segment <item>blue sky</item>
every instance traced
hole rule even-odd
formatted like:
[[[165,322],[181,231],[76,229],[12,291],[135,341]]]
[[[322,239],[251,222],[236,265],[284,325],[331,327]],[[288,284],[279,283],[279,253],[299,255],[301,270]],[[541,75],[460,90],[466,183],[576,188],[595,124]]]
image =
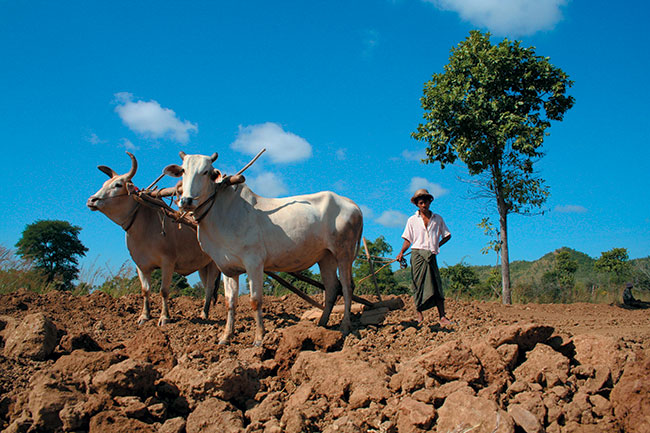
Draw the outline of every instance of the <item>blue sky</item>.
[[[492,31],[494,44],[506,37],[520,40],[569,74],[576,103],[561,122],[553,124],[544,145],[546,155],[537,166],[552,191],[543,216],[510,216],[510,260],[533,260],[564,245],[596,257],[614,247],[626,247],[632,259],[650,255],[649,136],[648,43],[647,22],[650,12],[647,3],[564,0],[499,0],[217,1],[0,1],[0,139],[4,153],[4,204],[1,209],[0,245],[12,249],[26,225],[38,219],[63,219],[82,227],[80,238],[89,249],[83,268],[116,269],[129,258],[121,228],[99,213],[88,211],[84,202],[107,179],[95,166],[104,164],[123,174],[131,166],[125,150],[133,151],[141,165],[133,181],[142,188],[152,182],[167,164],[179,162],[178,151],[221,155],[215,165],[227,174],[237,171],[262,147],[269,149],[246,173],[249,185],[260,195],[285,196],[330,189],[353,200],[364,209],[364,236],[372,240],[382,234],[397,251],[405,219],[416,210],[408,201],[414,189],[425,186],[437,196],[432,209],[443,216],[453,235],[438,259],[443,263],[495,264],[496,256],[480,254],[488,239],[476,224],[486,215],[497,221],[493,203],[473,199],[463,178],[468,178],[462,165],[444,168],[418,162],[424,146],[409,137],[423,118],[419,100],[425,82],[447,64],[450,50],[476,29]]]

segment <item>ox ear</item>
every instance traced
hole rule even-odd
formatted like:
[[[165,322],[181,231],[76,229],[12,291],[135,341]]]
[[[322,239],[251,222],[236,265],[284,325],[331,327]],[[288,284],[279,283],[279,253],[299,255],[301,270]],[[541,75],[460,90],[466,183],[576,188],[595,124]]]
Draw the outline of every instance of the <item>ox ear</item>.
[[[166,167],[163,171],[163,173],[172,177],[181,177],[183,174],[183,168],[180,166],[176,164],[171,164]]]
[[[186,155],[186,153],[182,151],[179,151],[179,155],[182,160],[184,160],[184,159]]]
[[[111,178],[117,176],[118,176],[116,172],[110,168],[106,166],[102,165],[99,165],[97,168]]]
[[[213,169],[210,174],[210,177],[213,182],[220,182],[223,178],[223,176],[221,172],[217,169]]]
[[[212,162],[215,162],[216,161],[218,157],[218,153],[216,152],[212,154],[210,158]]]
[[[129,194],[132,194],[138,190],[136,186],[131,182],[127,182],[126,184],[126,188]]]

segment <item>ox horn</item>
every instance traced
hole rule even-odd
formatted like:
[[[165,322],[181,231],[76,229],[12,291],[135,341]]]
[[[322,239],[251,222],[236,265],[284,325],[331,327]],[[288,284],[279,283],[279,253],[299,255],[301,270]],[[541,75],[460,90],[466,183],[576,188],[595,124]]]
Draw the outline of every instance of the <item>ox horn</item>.
[[[182,160],[184,160],[184,159],[186,155],[186,153],[182,151],[179,151],[179,155]]]
[[[112,178],[119,175],[115,172],[115,171],[108,167],[103,165],[98,165],[97,168],[111,178]]]
[[[218,153],[216,152],[212,154],[211,157],[210,156],[212,162],[216,161],[216,160],[218,157]]]
[[[132,166],[130,170],[126,175],[126,179],[130,180],[133,178],[137,171],[138,165],[137,161],[134,155],[131,153],[127,151],[126,153],[128,154],[131,159],[132,162]]]

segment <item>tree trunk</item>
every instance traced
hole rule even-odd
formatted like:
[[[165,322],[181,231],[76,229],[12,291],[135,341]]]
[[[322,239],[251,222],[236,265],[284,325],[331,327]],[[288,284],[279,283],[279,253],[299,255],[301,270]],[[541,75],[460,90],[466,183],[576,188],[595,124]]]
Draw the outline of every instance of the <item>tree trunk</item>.
[[[508,209],[503,197],[497,197],[499,215],[500,229],[501,251],[500,249],[501,257],[502,292],[502,303],[510,305],[512,302],[510,283],[509,260],[507,226]]]

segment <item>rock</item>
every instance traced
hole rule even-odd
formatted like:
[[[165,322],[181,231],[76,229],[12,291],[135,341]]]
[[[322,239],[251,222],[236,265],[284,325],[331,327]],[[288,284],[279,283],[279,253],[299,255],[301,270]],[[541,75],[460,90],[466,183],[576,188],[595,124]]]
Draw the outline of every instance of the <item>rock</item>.
[[[544,431],[543,427],[540,423],[536,416],[522,406],[517,404],[513,404],[508,406],[507,411],[512,418],[515,424],[519,426],[527,433],[543,433]]]
[[[572,341],[575,348],[575,359],[579,364],[592,367],[603,366],[610,369],[613,383],[616,383],[620,377],[627,358],[626,354],[621,347],[620,340],[604,336],[590,334],[576,335]]]
[[[168,337],[163,332],[160,327],[156,326],[152,321],[138,331],[133,338],[126,343],[123,351],[126,356],[133,359],[151,363],[160,371],[165,372],[176,366],[176,357],[171,349]]]
[[[186,433],[240,433],[244,431],[244,421],[241,413],[232,404],[216,398],[209,398],[199,404],[193,412],[188,416],[186,424]]]
[[[387,383],[388,373],[388,367],[384,364],[372,365],[366,361],[362,360],[354,350],[350,349],[342,352],[326,353],[307,351],[301,352],[291,370],[291,378],[295,383],[300,384],[308,383],[317,395],[325,396],[329,401],[346,398],[350,409],[365,407],[373,401],[377,402],[388,398],[390,394]]]
[[[546,415],[546,407],[544,404],[543,396],[540,392],[534,391],[525,391],[518,394],[512,399],[509,401],[509,405],[517,404],[534,415],[540,424],[543,426]]]
[[[3,354],[7,357],[12,358],[28,358],[36,360],[44,360],[51,354],[58,343],[57,329],[51,320],[42,313],[38,313],[28,314],[6,337],[5,345]]]
[[[511,417],[494,402],[483,398],[470,396],[466,392],[459,391],[448,396],[443,405],[438,411],[438,420],[436,424],[437,432],[466,431],[471,431],[473,433],[514,433],[514,423]]]
[[[483,370],[481,365],[478,359],[467,345],[458,339],[444,344],[432,350],[428,350],[424,353],[413,360],[424,368],[429,374],[438,378],[444,381],[462,380],[471,383],[481,379]]]
[[[252,423],[264,423],[272,419],[280,419],[284,409],[284,404],[281,399],[281,392],[273,392],[269,394],[257,404],[253,407],[246,411],[246,416],[250,421]]]
[[[131,359],[129,359],[113,365],[106,370],[99,373],[93,378],[92,383],[93,387],[99,392],[103,391],[113,396],[122,396],[137,395],[144,396],[149,394],[153,388],[155,380],[158,378],[158,373],[150,363]]]
[[[501,380],[507,380],[510,376],[508,369],[509,362],[505,361],[500,353],[492,346],[485,342],[481,342],[470,347],[472,352],[477,357],[483,369],[485,380],[489,383]],[[516,348],[516,345],[507,345]]]
[[[637,353],[637,360],[628,364],[618,382],[614,387],[610,395],[610,399],[613,406],[616,417],[623,426],[627,433],[638,433],[650,431],[650,400],[648,397],[650,394],[650,381],[647,380],[650,375],[650,350]]]
[[[340,332],[327,329],[316,325],[310,322],[300,322],[299,324],[282,329],[281,339],[276,352],[275,359],[278,364],[278,368],[280,372],[287,371],[300,352],[306,350],[316,350],[324,352],[330,352],[339,350],[343,347],[344,337]]]
[[[405,433],[425,431],[429,430],[433,424],[436,414],[436,412],[433,406],[416,400],[410,397],[406,397],[399,401],[397,427],[400,433]]]
[[[467,382],[463,381],[452,381],[454,382],[449,382],[433,389],[432,401],[433,401],[435,407],[438,408],[442,405],[448,396],[452,394],[457,392],[461,392],[465,393],[470,396],[475,396],[474,390],[469,386]]]
[[[175,418],[171,418],[166,420],[160,428],[158,433],[183,433],[186,429],[186,421],[181,417],[177,417]]]
[[[216,364],[212,365],[206,370],[200,371],[180,364],[176,366],[165,375],[163,380],[177,387],[182,395],[187,399],[191,407],[195,407],[197,403],[207,398],[214,397],[224,400],[231,400],[235,399],[243,403],[254,396],[259,388],[259,381],[254,372],[248,369],[241,361],[230,358],[226,358]]]
[[[107,432],[116,433],[155,433],[158,431],[152,426],[136,419],[132,419],[125,416],[116,411],[103,411],[91,418],[90,422],[89,433],[103,433]]]
[[[609,400],[604,397],[600,395],[596,394],[597,395],[589,395],[588,399],[592,406],[592,410],[594,414],[601,418],[610,416],[612,413],[612,405]]]
[[[519,346],[516,344],[502,344],[496,348],[497,352],[501,355],[502,359],[506,365],[508,370],[512,370],[516,366],[519,354]]]
[[[328,425],[322,430],[322,433],[362,433],[362,430],[354,422],[350,417],[346,416],[338,418]]]
[[[542,343],[549,339],[554,332],[554,328],[550,326],[534,324],[529,324],[504,326],[496,328],[489,332],[487,338],[487,342],[496,348],[504,344],[517,344],[520,349],[524,351],[531,350],[538,343]]]
[[[379,308],[375,308],[368,310],[364,310],[361,315],[360,322],[364,325],[380,325],[384,320],[386,315],[389,311],[389,308],[385,307],[381,307]]]
[[[79,349],[67,355],[61,356],[54,364],[52,368],[55,371],[66,377],[74,377],[81,379],[88,375],[94,375],[99,372],[107,369],[112,365],[117,363],[120,359],[114,353],[108,352],[89,352]]]
[[[581,388],[582,391],[588,394],[596,394],[602,391],[607,388],[612,388],[612,383],[610,369],[605,366],[599,365],[594,369],[594,373],[592,377],[589,377]]]
[[[526,354],[526,361],[514,370],[513,374],[518,381],[538,383],[543,386],[550,387],[563,384],[568,380],[569,368],[569,359],[559,353],[554,351],[551,347],[544,344],[537,344],[535,348]]]
[[[37,429],[50,429],[54,430],[62,426],[62,422],[59,416],[59,412],[68,404],[73,404],[84,399],[84,395],[74,389],[67,386],[60,379],[57,375],[50,373],[42,373],[33,379],[28,396],[28,403],[26,408],[31,415],[33,426]]]
[[[102,349],[100,345],[87,333],[81,332],[82,333],[71,334],[67,334],[63,336],[59,344],[61,349],[62,350],[68,353],[72,352],[76,350],[82,350],[92,352],[101,351]]]

